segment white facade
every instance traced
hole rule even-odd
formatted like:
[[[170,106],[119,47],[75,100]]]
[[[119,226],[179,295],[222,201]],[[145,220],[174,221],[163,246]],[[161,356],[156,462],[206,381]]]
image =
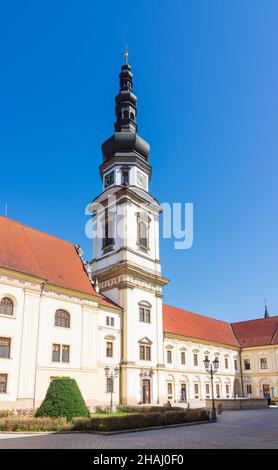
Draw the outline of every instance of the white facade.
[[[119,366],[120,361],[121,333],[121,315],[115,310],[100,308],[98,303],[46,290],[42,290],[41,285],[13,277],[12,273],[0,276],[0,301],[5,297],[11,298],[14,303],[14,315],[0,315],[0,337],[10,339],[11,348],[9,358],[0,357],[0,375],[7,375],[7,385],[5,393],[0,393],[0,408],[37,406],[43,400],[52,377],[70,377],[76,380],[86,401],[89,406],[105,405],[110,403],[110,395],[106,390],[106,381],[104,370],[106,365],[112,368]],[[52,356],[53,344],[69,346],[69,362],[54,362]],[[70,316],[70,328],[55,326],[55,313],[59,308],[68,312]],[[106,357],[106,345],[108,341],[113,343],[113,357]],[[115,402],[119,401],[119,387],[115,378],[114,396]],[[114,318],[114,326],[106,326],[106,317]]]

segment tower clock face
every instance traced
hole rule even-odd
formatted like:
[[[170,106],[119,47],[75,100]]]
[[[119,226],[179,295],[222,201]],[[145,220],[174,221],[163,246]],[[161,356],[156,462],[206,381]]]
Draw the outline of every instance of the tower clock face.
[[[111,172],[106,175],[105,174],[104,184],[105,188],[106,188],[112,185],[113,183],[114,185],[114,171],[111,171]]]
[[[138,171],[137,174],[137,184],[143,187],[144,188],[148,187],[147,186],[147,180],[146,175]]]

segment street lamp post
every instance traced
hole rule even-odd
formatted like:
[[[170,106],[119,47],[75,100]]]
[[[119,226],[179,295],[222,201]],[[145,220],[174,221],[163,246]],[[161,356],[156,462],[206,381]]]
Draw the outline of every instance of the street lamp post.
[[[211,419],[215,421],[217,420],[217,416],[216,412],[214,394],[214,386],[213,377],[216,372],[217,372],[219,365],[219,361],[217,357],[216,357],[214,361],[211,362],[207,357],[204,361],[203,360],[206,371],[206,372],[210,374],[211,383],[212,395],[212,404]]]
[[[119,368],[117,367],[113,368],[115,369],[110,369],[107,365],[105,368],[105,377],[108,379],[110,379],[110,388],[111,392],[110,405],[110,411],[112,414],[113,408],[113,400],[114,382],[115,378],[117,378],[119,374]]]

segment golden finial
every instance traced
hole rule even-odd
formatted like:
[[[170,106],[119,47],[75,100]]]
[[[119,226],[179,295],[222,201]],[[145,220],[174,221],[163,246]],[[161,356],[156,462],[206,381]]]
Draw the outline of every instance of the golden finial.
[[[125,58],[125,63],[128,63],[128,53],[127,44],[126,44],[124,56]]]

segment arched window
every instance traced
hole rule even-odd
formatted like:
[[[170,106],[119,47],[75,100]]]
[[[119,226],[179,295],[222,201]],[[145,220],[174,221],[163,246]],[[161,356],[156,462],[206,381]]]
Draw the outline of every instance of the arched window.
[[[146,212],[138,212],[137,215],[137,244],[142,250],[147,251],[148,251],[149,247],[149,232],[151,219],[150,218]]]
[[[68,328],[70,327],[70,316],[68,312],[62,309],[60,309],[56,311],[55,316],[55,326],[63,327]]]
[[[4,315],[8,315],[12,316],[13,315],[14,307],[13,301],[9,298],[7,297],[5,297],[1,299],[0,306],[0,314]]]
[[[109,249],[113,248],[114,242],[114,221],[108,211],[108,209],[105,210],[104,221],[104,229],[103,238],[102,249]]]
[[[148,247],[148,231],[145,222],[141,221],[140,221],[138,226],[139,238],[139,246],[144,249],[147,249]]]

